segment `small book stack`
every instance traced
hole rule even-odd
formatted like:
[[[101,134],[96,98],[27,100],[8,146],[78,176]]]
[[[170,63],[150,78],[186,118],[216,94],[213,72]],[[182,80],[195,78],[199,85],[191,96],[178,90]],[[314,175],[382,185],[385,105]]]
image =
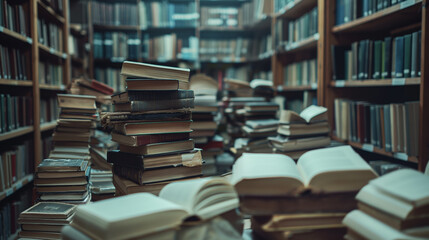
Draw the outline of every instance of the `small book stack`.
[[[119,239],[194,239],[179,237],[184,233],[178,228],[190,222],[195,226],[212,220],[238,207],[238,198],[234,188],[223,178],[202,178],[172,183],[163,188],[159,197],[149,193],[138,193],[105,200],[78,207],[71,224],[62,229],[62,238],[71,240],[100,239],[114,240]],[[235,234],[241,236],[231,230],[228,234]],[[217,239],[216,235],[210,237]]]
[[[127,185],[125,178],[142,186],[142,191],[151,188],[146,185],[156,185],[155,189],[159,189],[159,183],[183,178],[200,176],[202,172],[202,159],[200,149],[194,149],[194,141],[190,138],[192,118],[190,108],[194,107],[194,94],[192,90],[187,90],[190,69],[175,68],[134,62],[124,61],[121,72],[127,86],[128,91],[112,96],[115,112],[106,114],[103,121],[113,128],[112,140],[119,143],[119,150],[109,151],[107,155],[107,161],[113,164],[114,182],[118,194],[127,194],[129,190],[122,188]],[[157,194],[156,190],[151,192]]]
[[[70,90],[71,94],[80,95],[91,95],[96,97],[96,102],[100,104],[110,104],[110,96],[114,93],[114,89],[111,87],[103,83],[93,79],[89,79],[79,78],[73,80]]]
[[[21,224],[21,230],[19,233],[19,238],[34,239],[61,239],[61,229],[65,226],[70,224],[71,220],[76,209],[75,205],[63,203],[53,202],[40,202],[24,211],[19,215],[18,223]]]
[[[357,194],[356,199],[358,202],[358,209],[351,212],[344,218],[343,222],[347,227],[346,239],[429,239],[429,176],[423,174],[417,171],[409,169],[400,169],[373,180],[367,185]]]
[[[92,201],[97,201],[106,199],[114,197],[115,193],[115,187],[113,183],[113,177],[112,170],[103,170],[91,168],[91,172],[89,180],[91,193]]]
[[[205,162],[203,169],[203,175],[214,175],[217,173],[216,164],[216,156],[217,156],[223,153],[223,138],[219,135],[215,135],[217,130],[220,117],[219,106],[217,99],[218,88],[216,80],[204,74],[194,74],[190,80],[190,89],[194,91],[195,97],[195,106],[192,110],[192,119],[191,128],[193,131],[190,136],[195,140],[196,147],[203,149],[202,155]]]
[[[45,159],[36,167],[36,176],[34,182],[35,188],[38,194],[40,195],[39,200],[44,202],[47,201],[53,201],[80,204],[88,203],[91,199],[91,195],[88,191],[88,177],[90,173],[91,167],[89,166],[89,162],[81,159]]]
[[[297,239],[320,239],[316,237],[322,236],[326,239],[341,239],[346,232],[342,219],[350,211],[356,208],[357,203],[355,199],[356,193],[372,179],[376,178],[377,174],[371,168],[349,145],[309,151],[301,156],[297,163],[290,157],[280,154],[244,153],[234,164],[231,178],[231,182],[235,187],[239,195],[241,212],[251,216],[253,233],[265,239],[288,239],[292,236]]]
[[[58,94],[58,104],[61,109],[60,118],[57,122],[57,126],[52,138],[54,147],[50,153],[49,158],[54,159],[77,159],[90,160],[90,148],[89,146],[90,140],[96,126],[96,121],[98,117],[97,109],[95,103],[95,97],[86,95]]]
[[[228,78],[224,78],[225,89],[228,91],[228,96],[231,97],[252,97],[253,95],[253,91],[250,85],[250,83],[244,80]]]
[[[269,80],[259,79],[253,79],[250,83],[250,87],[252,88],[253,92],[253,96],[264,97],[268,99],[272,99],[274,96],[274,92],[273,81]]]
[[[330,145],[329,128],[327,117],[327,108],[319,106],[311,105],[305,109],[299,114],[289,110],[283,110],[280,115],[279,126],[277,130],[278,135],[275,137],[268,137],[269,140],[274,152],[284,154],[294,159],[297,159],[308,150],[325,147]]]

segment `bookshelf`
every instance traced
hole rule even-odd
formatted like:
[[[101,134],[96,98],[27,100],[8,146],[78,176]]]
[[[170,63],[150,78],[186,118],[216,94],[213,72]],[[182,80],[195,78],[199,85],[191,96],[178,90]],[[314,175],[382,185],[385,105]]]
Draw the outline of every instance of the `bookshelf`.
[[[347,19],[348,14],[337,10],[336,1],[330,0],[323,5],[319,4],[321,13],[326,16],[323,22],[319,22],[321,29],[318,48],[319,58],[323,63],[319,70],[320,87],[318,91],[318,102],[330,109],[329,120],[333,127],[332,134],[333,139],[342,141],[358,149],[416,164],[420,171],[424,171],[429,155],[429,151],[427,147],[429,130],[425,123],[428,119],[428,100],[425,96],[428,92],[427,80],[428,76],[424,69],[427,64],[428,51],[424,48],[428,43],[426,27],[427,17],[426,1],[416,0],[399,1],[397,4],[380,9],[369,14],[362,13]],[[421,31],[421,54],[420,58],[412,53],[413,42],[409,43],[409,48],[405,45],[395,45],[390,49],[386,47],[380,49],[383,55],[390,51],[395,53],[393,63],[387,62],[381,62],[385,72],[389,72],[387,66],[393,66],[392,75],[386,74],[375,78],[378,67],[364,62],[358,62],[357,66],[363,66],[364,70],[368,75],[358,76],[359,80],[350,79],[348,74],[343,78],[335,77],[343,75],[342,70],[334,69],[340,65],[334,63],[338,54],[333,57],[332,52],[336,53],[335,48],[339,49],[350,46],[351,55],[344,54],[345,58],[354,54],[353,46],[355,42],[361,43],[369,39],[369,45],[357,45],[362,49],[369,46],[370,52],[366,59],[376,65],[380,59],[375,55],[378,48],[372,48],[378,40],[384,46],[388,45],[389,37],[401,44],[402,39],[413,39],[413,36],[418,36],[417,31]],[[354,119],[355,104],[359,105],[362,101],[367,102],[376,110],[369,116],[376,116],[382,112],[378,106],[390,106],[390,112],[398,113],[393,106],[399,105],[399,115],[390,115],[390,124],[398,124],[405,123],[397,133],[393,133],[392,128],[384,124],[384,134],[371,133],[371,142],[365,137],[366,141],[358,141],[352,136],[356,126],[361,129],[378,123],[380,117],[360,124],[350,122],[345,125],[344,118],[339,116],[344,109],[351,113],[348,119]],[[409,121],[407,105],[413,101],[418,101],[417,108],[419,115],[419,122],[418,126],[411,124],[406,126]],[[411,65],[414,57],[420,60],[421,76],[405,76],[406,72],[401,69]],[[396,152],[389,149],[390,142],[387,136],[391,134],[392,139],[397,134],[395,138],[403,145]],[[351,134],[346,137],[339,138],[338,133],[344,130],[344,126],[350,127]],[[415,141],[418,141],[417,154],[410,154],[410,145],[416,145]],[[336,99],[346,99],[344,105],[337,104],[335,109]],[[398,63],[396,59],[407,59],[407,50],[410,63],[402,62]],[[385,144],[373,145],[373,138]],[[404,105],[405,112],[401,114],[400,105]],[[414,131],[418,132],[414,135],[408,135]],[[346,73],[350,68],[345,65]],[[345,17],[343,22],[341,18],[343,13]],[[351,65],[356,64],[352,58]],[[351,101],[351,105],[347,105],[347,101]],[[418,60],[414,65],[418,67]],[[415,47],[420,47],[418,43]],[[353,70],[352,74],[357,71]],[[411,70],[415,69],[411,66]]]

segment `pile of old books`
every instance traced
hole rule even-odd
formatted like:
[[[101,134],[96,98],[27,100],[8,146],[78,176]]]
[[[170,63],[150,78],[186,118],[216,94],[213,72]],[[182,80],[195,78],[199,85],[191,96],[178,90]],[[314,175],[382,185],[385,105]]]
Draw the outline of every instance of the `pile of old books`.
[[[299,114],[289,110],[283,110],[280,114],[279,126],[277,130],[278,135],[275,137],[270,137],[268,138],[273,148],[274,152],[284,154],[294,159],[298,159],[302,154],[309,150],[329,146],[331,141],[328,135],[329,133],[329,127],[327,119],[327,109],[320,106],[311,105],[305,109]]]
[[[190,80],[190,89],[194,91],[195,97],[195,106],[192,110],[192,119],[193,121],[191,125],[192,131],[191,136],[194,140],[197,147],[203,149],[202,155],[205,161],[203,172],[204,175],[214,175],[217,173],[216,166],[216,157],[223,153],[223,139],[220,135],[216,135],[219,122],[221,115],[217,98],[217,93],[218,93],[216,80],[204,74],[194,74]]]
[[[409,169],[400,169],[387,174],[377,179],[372,180],[369,184],[362,188],[356,197],[358,204],[358,209],[351,212],[345,217],[343,222],[347,227],[347,234],[344,239],[429,239],[429,191],[427,187],[429,184],[429,176],[423,174],[417,171]]]
[[[194,95],[192,90],[186,90],[189,82],[189,69],[176,68],[126,61],[122,67],[121,73],[127,85],[127,91],[116,95],[112,96],[115,112],[108,113],[102,117],[105,125],[113,128],[112,140],[119,143],[119,151],[109,151],[107,155],[107,161],[113,164],[114,182],[118,194],[126,194],[130,192],[126,188],[136,188],[129,184],[129,180],[140,186],[140,190],[155,193],[160,190],[160,184],[165,185],[170,181],[190,177],[200,176],[202,172],[202,159],[200,150],[194,148],[194,141],[190,138],[192,117],[190,108],[194,107]]]
[[[75,211],[76,207],[75,205],[63,203],[53,202],[40,202],[24,211],[19,215],[18,223],[21,224],[21,229],[22,229],[19,233],[19,238],[32,239],[61,239],[61,229],[70,223]]]
[[[39,196],[39,201],[53,201],[80,204],[88,203],[91,199],[91,195],[88,191],[88,179],[90,172],[89,162],[81,159],[45,159],[36,167],[36,176],[34,182],[35,188]]]
[[[195,239],[195,235],[199,239],[226,239],[236,240],[241,239],[240,234],[226,221],[219,217],[236,209],[238,205],[238,198],[234,188],[223,178],[200,178],[191,180],[186,180],[169,184],[162,189],[159,197],[149,193],[138,193],[101,201],[78,207],[71,225],[63,228],[62,235],[63,239],[177,239]],[[190,235],[186,225],[195,226],[205,224],[206,227],[199,228],[196,234],[192,230]],[[211,223],[209,228],[207,227],[207,223]]]
[[[114,93],[114,89],[107,85],[101,82],[91,79],[78,78],[73,80],[72,83],[70,90],[71,93],[77,95],[91,95],[96,97],[96,102],[100,104],[109,104],[110,102],[110,96]]]
[[[252,230],[254,234],[265,239],[341,239],[347,231],[342,222],[343,217],[350,211],[356,208],[357,203],[354,198],[357,192],[371,180],[378,176],[367,163],[349,146],[340,146],[309,151],[300,157],[297,163],[290,157],[280,154],[245,153],[234,163],[231,180],[239,195],[241,212],[251,216]]]
[[[90,160],[90,153],[89,146],[90,140],[96,126],[96,120],[98,119],[98,115],[94,96],[64,94],[58,94],[58,104],[61,109],[60,118],[57,122],[57,126],[52,137],[54,148],[50,153],[49,158],[54,159],[77,159]]]

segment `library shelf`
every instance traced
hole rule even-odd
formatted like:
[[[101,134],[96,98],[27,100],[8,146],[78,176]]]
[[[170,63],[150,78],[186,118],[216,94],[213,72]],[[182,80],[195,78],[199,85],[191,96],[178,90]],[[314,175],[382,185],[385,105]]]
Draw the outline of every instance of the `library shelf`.
[[[59,91],[64,91],[66,90],[65,85],[57,85],[43,84],[39,84],[39,88],[42,90],[46,90]]]
[[[318,32],[312,36],[302,40],[298,42],[294,42],[290,44],[284,45],[278,52],[277,50],[277,54],[287,54],[299,52],[306,50],[317,50],[317,45],[319,37],[319,36]]]
[[[33,174],[29,174],[19,180],[15,183],[9,188],[4,190],[5,191],[0,192],[0,201],[1,201],[7,197],[8,197],[29,183],[31,183],[32,182],[34,177]]]
[[[39,43],[38,42],[38,46],[41,51],[42,52],[49,55],[56,57],[56,58],[65,59],[67,58],[67,53],[61,52],[58,51],[51,47],[49,47],[43,44]]]
[[[99,30],[100,31],[137,31],[139,30],[139,26],[135,25],[107,25],[93,24],[93,27],[95,31]]]
[[[4,133],[0,134],[0,142],[3,141],[15,138],[32,132],[34,131],[34,127],[32,126],[24,126],[26,127],[21,127],[17,129]]]
[[[39,10],[40,9],[48,15],[49,15],[50,18],[55,19],[58,23],[63,24],[65,24],[66,21],[64,17],[57,13],[52,7],[47,5],[40,0],[37,0],[38,6],[40,6]]]
[[[313,84],[311,85],[295,86],[291,86],[281,85],[277,86],[277,90],[279,93],[284,92],[295,92],[304,91],[317,90],[317,84]]]
[[[33,82],[29,80],[18,80],[4,79],[0,79],[0,85],[17,86],[25,86],[29,87],[33,86]]]
[[[198,28],[195,26],[188,26],[176,27],[172,26],[160,27],[155,27],[151,26],[146,28],[141,28],[141,30],[143,34],[147,33],[151,33],[155,32],[157,33],[166,32],[171,33],[171,32],[190,31],[194,31]]]
[[[363,144],[356,142],[341,139],[335,136],[332,136],[332,139],[336,141],[342,142],[351,146],[355,148],[374,153],[393,158],[399,160],[405,161],[407,162],[418,163],[418,161],[417,157],[413,156],[408,156],[404,153],[397,153],[387,152],[383,149],[372,145],[373,144]]]
[[[357,19],[350,22],[339,25],[332,28],[332,33],[344,33],[369,32],[376,32],[382,30],[394,29],[394,28],[418,21],[421,15],[417,14],[422,6],[422,0],[408,0],[392,6],[377,12],[368,16]]]
[[[84,62],[83,64],[83,59],[75,56],[71,56],[71,63],[74,65],[79,66],[83,66]]]
[[[57,121],[55,120],[50,122],[44,123],[43,122],[40,126],[40,130],[41,132],[48,131],[54,129],[57,125]]]
[[[294,19],[300,16],[306,12],[311,8],[317,6],[317,0],[295,0],[284,7],[277,13],[275,15],[276,18],[281,18]]]
[[[0,26],[0,36],[8,38],[12,40],[17,40],[22,43],[24,43],[28,45],[32,45],[33,41],[32,38],[28,37],[16,32],[6,28]]]
[[[420,77],[416,78],[405,78],[383,79],[379,79],[357,80],[343,80],[331,81],[330,84],[331,87],[380,87],[399,86],[420,85],[421,79]]]

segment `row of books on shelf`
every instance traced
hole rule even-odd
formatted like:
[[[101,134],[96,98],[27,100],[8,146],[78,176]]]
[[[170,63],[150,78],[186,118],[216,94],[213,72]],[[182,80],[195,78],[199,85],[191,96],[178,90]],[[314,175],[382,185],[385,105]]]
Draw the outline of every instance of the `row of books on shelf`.
[[[342,139],[363,144],[368,144],[383,149],[387,152],[395,152],[405,153],[409,156],[417,156],[419,143],[419,102],[415,101],[402,103],[380,104],[375,104],[363,101],[354,101],[343,99],[335,99],[335,128],[337,136]]]
[[[0,105],[2,110],[0,113],[0,133],[5,133],[17,129],[21,127],[30,126],[33,124],[33,108],[32,97],[20,96],[12,96],[8,94],[0,94]]]
[[[286,7],[288,7],[293,6],[296,0],[276,0],[278,1],[274,1],[274,12],[277,13],[284,9]]]
[[[0,228],[0,239],[10,239],[21,229],[18,223],[18,219],[21,212],[28,208],[32,205],[32,188],[27,188],[18,195],[9,201],[6,202],[0,206],[0,224],[3,228]]]
[[[180,2],[168,1],[164,0],[162,1],[150,2],[140,1],[138,6],[140,19],[140,26],[144,29],[151,27],[155,28],[164,27],[170,28],[185,27],[196,27],[198,22],[197,22],[199,15],[196,8],[196,4],[194,1],[184,2]]]
[[[59,111],[57,99],[56,97],[53,97],[49,98],[41,98],[40,101],[40,123],[48,123],[57,120],[59,115]]]
[[[304,86],[313,85],[317,83],[317,59],[306,60],[306,61],[297,62],[284,66],[284,85],[289,86]]]
[[[106,84],[114,89],[118,92],[121,92],[125,90],[125,83],[121,80],[120,69],[116,68],[95,68],[95,79],[96,79]]]
[[[389,7],[406,1],[407,0],[336,0],[335,24],[338,25],[346,23],[355,20],[359,18],[368,16],[373,14],[379,11]],[[414,3],[414,1],[411,2]]]
[[[38,65],[39,71],[39,82],[40,84],[44,84],[58,86],[62,86],[63,72],[63,65],[59,65],[48,62],[39,61],[39,67]]]
[[[127,25],[136,26],[138,23],[138,12],[135,3],[120,3],[122,2],[113,3],[94,1],[91,4],[92,18],[93,24],[110,25],[114,25],[118,26],[123,25]]]
[[[63,15],[63,8],[64,10],[63,0],[43,0],[41,1],[45,3],[49,6],[58,14]]]
[[[155,59],[158,61],[165,61],[178,59],[185,60],[194,60],[198,59],[198,53],[197,51],[199,42],[197,37],[193,36],[183,36],[172,33],[172,34],[163,35],[152,38],[146,35],[143,43],[143,49],[142,56],[147,59]]]
[[[13,48],[13,47],[0,44],[0,78],[7,79],[21,80],[25,80],[30,79],[31,72],[28,72],[29,51],[24,49]]]
[[[289,43],[298,42],[310,37],[317,33],[318,33],[318,8],[316,7],[310,11],[297,19],[288,22],[288,41]]]
[[[7,28],[22,35],[26,36],[30,36],[30,30],[28,20],[29,4],[27,3],[22,4],[10,2],[11,1],[2,0],[0,3],[0,26]]]
[[[61,27],[57,25],[42,18],[38,18],[37,22],[38,36],[38,42],[59,52],[63,52],[64,51],[63,42],[63,31]]]
[[[22,179],[27,175],[31,173],[33,169],[32,165],[33,163],[33,156],[32,152],[33,148],[32,143],[29,139],[21,144],[12,147],[0,153],[0,192],[12,187],[12,185]]]
[[[421,48],[421,30],[402,36],[393,37],[389,36],[382,40],[370,40],[368,39],[352,43],[351,46],[333,46],[332,49],[334,79],[339,80],[378,79],[419,77],[421,74],[420,68]]]
[[[124,58],[135,59],[139,59],[139,46],[141,42],[136,32],[127,33],[123,32],[95,32],[93,44],[94,44],[94,59],[117,59],[122,62]]]

